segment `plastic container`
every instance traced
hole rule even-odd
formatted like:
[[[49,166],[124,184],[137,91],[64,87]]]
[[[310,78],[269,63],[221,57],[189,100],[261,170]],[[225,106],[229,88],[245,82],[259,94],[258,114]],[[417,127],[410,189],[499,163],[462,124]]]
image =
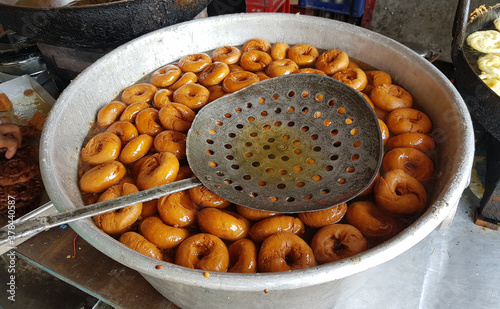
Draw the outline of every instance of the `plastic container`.
[[[309,8],[336,13],[348,15],[352,17],[360,17],[363,15],[365,3],[365,0],[299,0],[298,5],[303,8]]]

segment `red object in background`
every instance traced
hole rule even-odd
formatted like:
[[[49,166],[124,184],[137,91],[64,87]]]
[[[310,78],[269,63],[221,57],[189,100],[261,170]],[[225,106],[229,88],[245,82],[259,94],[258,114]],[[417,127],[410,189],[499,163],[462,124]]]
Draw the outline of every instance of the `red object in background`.
[[[373,14],[375,6],[376,0],[366,0],[365,3],[364,13],[363,14],[361,23],[361,27],[369,29],[371,28],[371,23],[373,18]]]
[[[290,5],[290,13],[297,14],[295,13],[305,14],[306,10],[307,9],[299,7],[296,3],[296,5]]]
[[[247,0],[246,2],[247,8],[247,12],[251,13],[252,12],[275,12],[290,13],[290,0]]]

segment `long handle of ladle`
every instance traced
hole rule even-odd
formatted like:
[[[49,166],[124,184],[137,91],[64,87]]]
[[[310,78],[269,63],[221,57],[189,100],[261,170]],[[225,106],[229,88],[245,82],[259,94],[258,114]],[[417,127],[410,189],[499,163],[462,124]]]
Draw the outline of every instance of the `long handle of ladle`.
[[[197,178],[189,178],[163,185],[136,193],[97,203],[69,211],[48,216],[38,217],[19,222],[13,222],[0,229],[0,245],[4,244],[17,238],[31,236],[49,228],[93,216],[139,203],[144,202],[170,194],[203,185]]]

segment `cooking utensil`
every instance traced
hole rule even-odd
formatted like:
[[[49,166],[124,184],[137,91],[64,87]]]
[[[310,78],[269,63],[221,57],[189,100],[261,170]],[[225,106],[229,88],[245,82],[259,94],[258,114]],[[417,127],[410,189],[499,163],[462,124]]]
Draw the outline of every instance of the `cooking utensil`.
[[[0,4],[0,19],[4,28],[14,30],[19,34],[45,44],[82,49],[88,48],[97,49],[113,48],[145,33],[167,26],[192,19],[208,6],[211,0],[173,1],[142,0],[124,0],[93,5],[42,8]]]
[[[467,105],[472,116],[489,132],[497,139],[500,140],[500,97],[485,84],[479,77],[477,73],[478,69],[476,65],[471,63],[471,59],[467,57],[465,49],[470,47],[465,44],[466,37],[474,32],[488,28],[495,29],[493,25],[493,20],[500,17],[500,4],[489,8],[487,12],[484,12],[478,15],[469,23],[468,20],[470,4],[470,0],[459,0],[454,22],[453,32],[452,53],[452,59],[455,66],[455,84]]]
[[[383,153],[382,136],[376,115],[371,107],[357,91],[330,77],[314,74],[294,74],[266,80],[212,102],[199,111],[187,136],[187,158],[196,179],[187,179],[108,201],[98,203],[53,216],[41,217],[20,223],[16,227],[15,237],[27,236],[51,227],[146,201],[203,184],[216,194],[236,204],[262,210],[281,212],[300,212],[324,209],[348,201],[363,191],[373,182],[380,167]],[[0,245],[8,240],[8,231],[0,231]]]
[[[59,212],[84,207],[78,185],[78,160],[82,145],[98,110],[119,94],[121,90],[143,78],[145,74],[189,54],[209,51],[225,45],[241,46],[250,39],[261,38],[270,42],[303,43],[312,45],[321,50],[338,49],[345,51],[351,59],[359,60],[391,75],[395,83],[402,86],[412,94],[416,106],[426,112],[433,124],[433,134],[437,144],[435,177],[428,186],[429,208],[416,221],[393,238],[362,253],[340,261],[291,272],[246,274],[210,272],[209,278],[204,277],[204,271],[191,269],[150,258],[127,247],[97,228],[92,220],[86,219],[70,223],[71,228],[94,247],[118,262],[137,271],[165,297],[181,308],[293,308],[310,307],[313,303],[315,309],[345,308],[345,303],[352,303],[354,293],[364,293],[363,285],[381,263],[399,263],[390,260],[409,250],[443,223],[450,222],[464,190],[468,185],[474,156],[474,135],[469,113],[460,95],[446,77],[425,59],[392,39],[350,24],[319,17],[291,14],[254,13],[226,15],[201,19],[171,26],[145,35],[113,50],[86,69],[61,94],[45,125],[40,149],[41,171],[47,192]],[[384,294],[393,293],[381,285],[379,293]],[[406,283],[402,277],[401,286]]]

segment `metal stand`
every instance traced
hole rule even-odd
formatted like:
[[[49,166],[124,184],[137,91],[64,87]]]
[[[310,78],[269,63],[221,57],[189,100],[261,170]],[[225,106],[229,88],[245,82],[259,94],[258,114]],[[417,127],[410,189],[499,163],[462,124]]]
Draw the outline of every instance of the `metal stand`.
[[[489,135],[487,139],[487,157],[485,183],[485,191],[475,215],[475,224],[497,230],[500,228],[500,141]]]

